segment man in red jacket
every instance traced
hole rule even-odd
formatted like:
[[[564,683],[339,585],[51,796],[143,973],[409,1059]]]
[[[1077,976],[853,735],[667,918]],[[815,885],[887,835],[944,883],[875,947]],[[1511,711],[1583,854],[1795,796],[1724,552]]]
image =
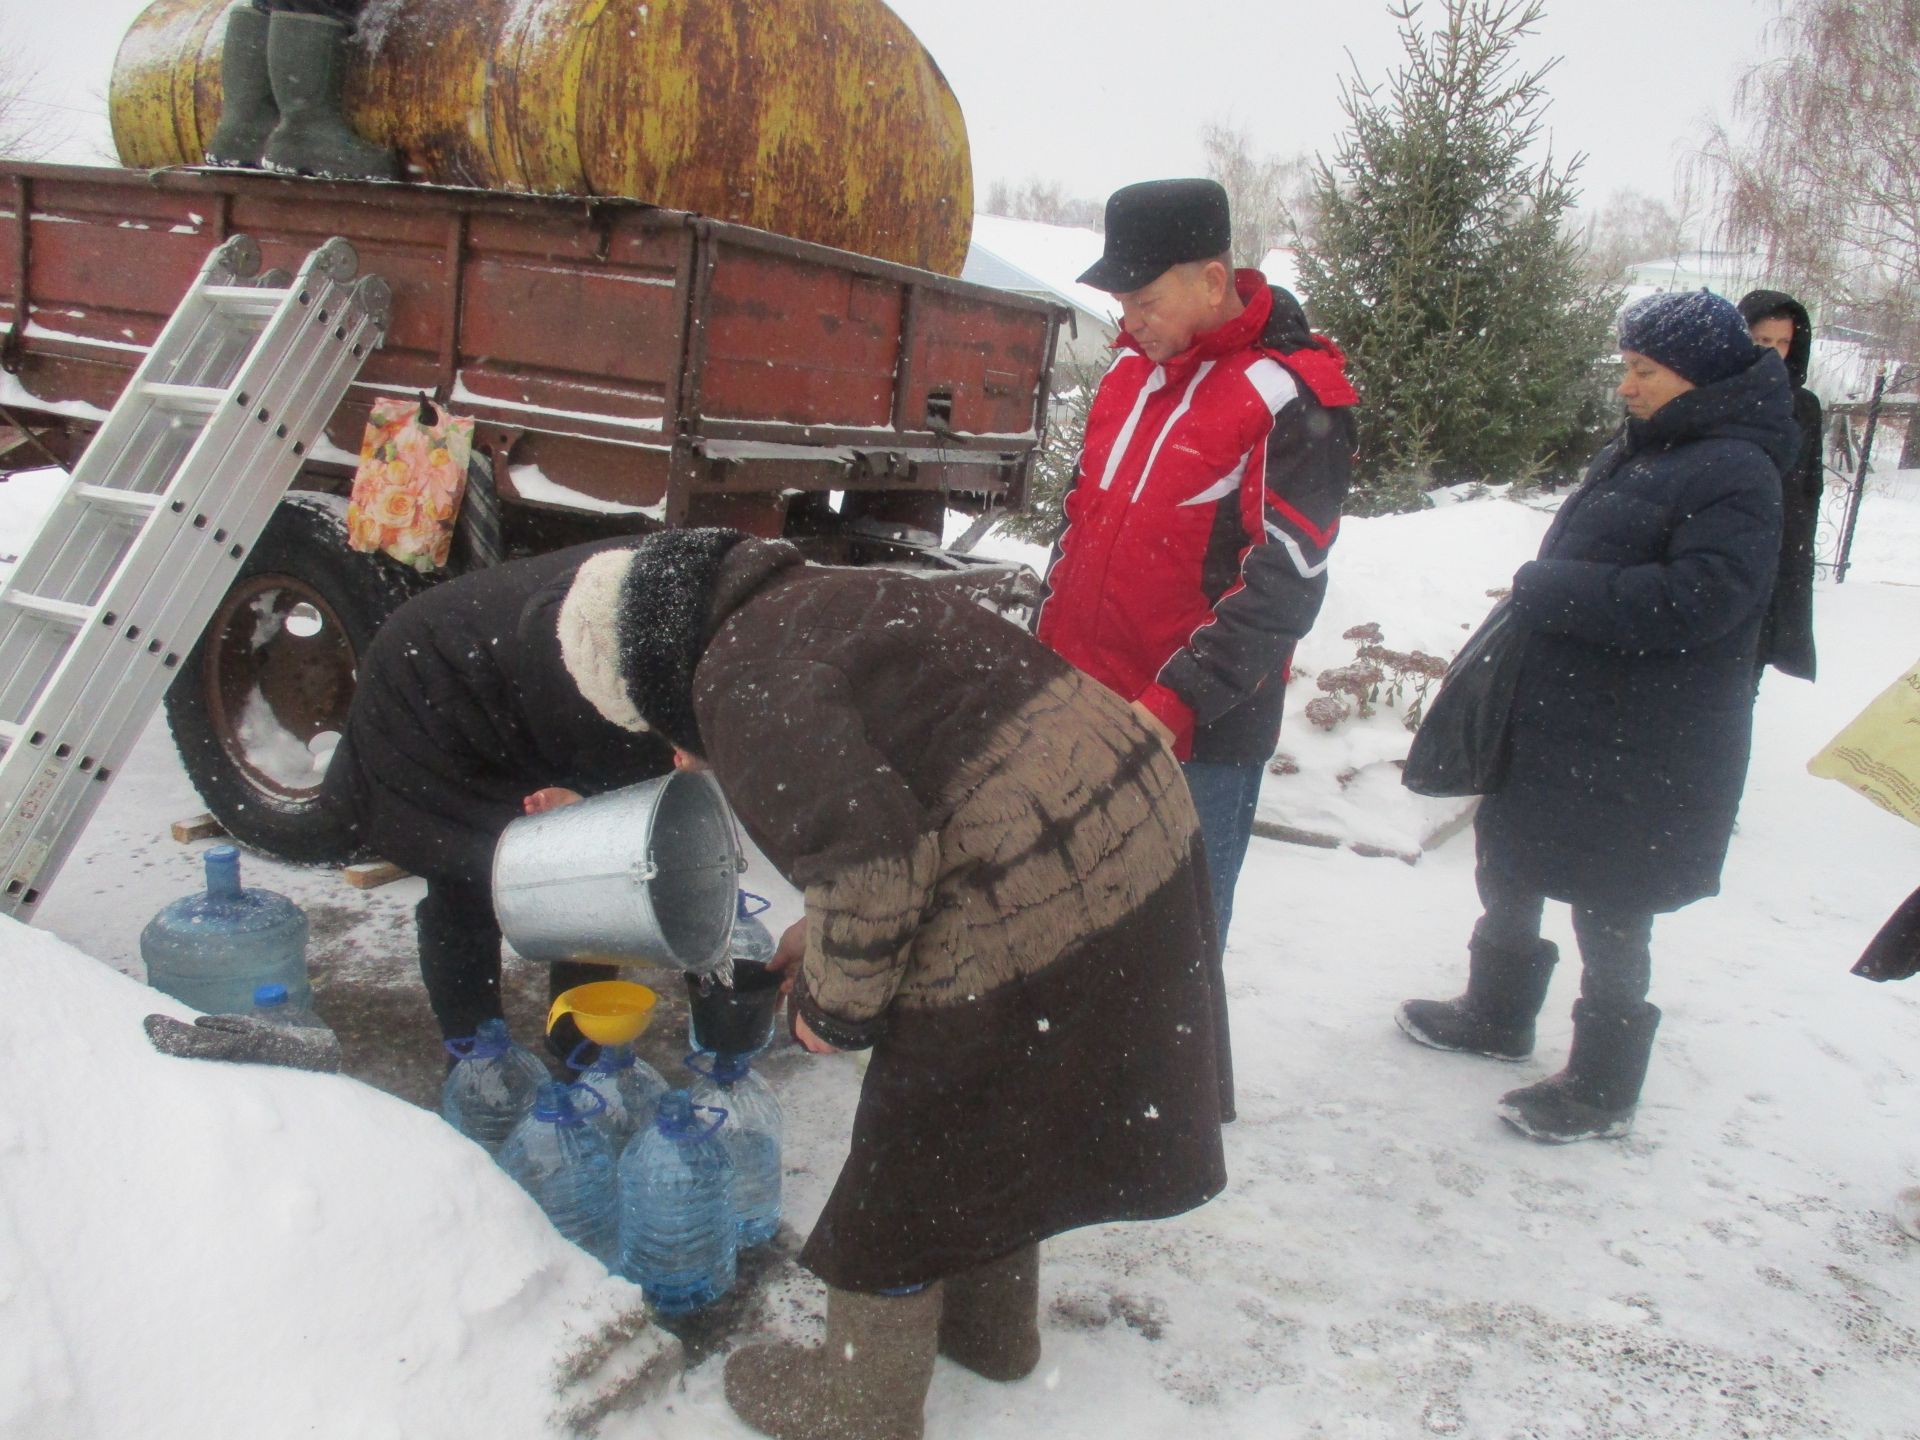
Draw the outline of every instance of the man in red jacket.
[[[1310,331],[1297,300],[1253,270],[1232,268],[1228,196],[1210,179],[1141,182],[1116,191],[1106,206],[1105,254],[1080,280],[1116,295],[1124,330],[1088,418],[1080,462],[1065,501],[1066,526],[1055,547],[1036,633],[1053,650],[1128,700],[1182,762],[1202,824],[1222,950],[1264,767],[1276,748],[1289,657],[1321,608],[1328,557],[1350,481],[1356,399],[1339,349]]]

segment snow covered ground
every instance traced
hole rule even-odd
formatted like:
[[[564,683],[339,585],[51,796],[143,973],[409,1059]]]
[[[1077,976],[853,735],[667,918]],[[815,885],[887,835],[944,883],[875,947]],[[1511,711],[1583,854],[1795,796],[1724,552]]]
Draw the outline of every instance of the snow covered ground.
[[[1920,474],[1887,479],[1867,500],[1854,576],[1818,592],[1821,683],[1768,678],[1760,698],[1754,768],[1722,895],[1657,923],[1655,997],[1667,1014],[1636,1132],[1627,1142],[1547,1149],[1513,1136],[1490,1113],[1499,1093],[1559,1066],[1576,968],[1557,977],[1535,1061],[1513,1067],[1418,1050],[1394,1030],[1400,998],[1454,993],[1474,910],[1468,840],[1443,843],[1414,866],[1256,839],[1242,880],[1228,965],[1241,1095],[1225,1196],[1173,1223],[1080,1231],[1045,1247],[1042,1367],[1020,1385],[997,1386],[941,1363],[927,1410],[930,1437],[1496,1437],[1500,1440],[1603,1440],[1603,1436],[1920,1438],[1911,1395],[1920,1346],[1920,1248],[1892,1223],[1892,1197],[1920,1179],[1920,984],[1872,986],[1845,973],[1874,928],[1920,878],[1920,832],[1804,769],[1805,759],[1920,652]],[[197,884],[197,850],[164,839],[166,823],[199,809],[157,723],[145,737],[29,931],[0,921],[0,1430],[7,1440],[329,1435],[537,1436],[635,1357],[569,1383],[566,1362],[629,1316],[637,1295],[553,1236],[521,1193],[434,1118],[352,1080],[164,1060],[146,1049],[138,1019],[167,1003],[137,984],[137,931],[160,904]],[[1391,647],[1448,652],[1536,543],[1546,517],[1506,500],[1480,500],[1409,517],[1347,522],[1325,620],[1300,659],[1313,672],[1352,657],[1342,629],[1374,620]],[[410,881],[363,895],[321,873],[250,858],[247,874],[327,916],[335,965],[411,986]],[[852,1058],[785,1055],[771,1068],[790,1117],[788,1214],[804,1232],[839,1166],[858,1079]],[[735,1437],[711,1357],[642,1408],[604,1421],[607,1440]],[[817,1285],[782,1261],[749,1320],[780,1333],[809,1334],[820,1311]],[[19,550],[38,481],[0,484],[0,557]],[[1339,773],[1309,747],[1355,748],[1341,730],[1312,735],[1290,714],[1285,738],[1309,777]],[[762,871],[752,879],[791,917],[795,899]],[[1553,938],[1572,944],[1564,910],[1549,907]]]

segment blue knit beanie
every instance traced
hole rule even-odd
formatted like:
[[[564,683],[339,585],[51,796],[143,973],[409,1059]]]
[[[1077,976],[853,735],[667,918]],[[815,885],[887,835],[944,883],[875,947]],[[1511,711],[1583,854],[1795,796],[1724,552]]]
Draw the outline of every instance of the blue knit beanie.
[[[1732,302],[1703,289],[1694,292],[1651,295],[1630,306],[1622,317],[1619,343],[1622,350],[1636,352],[1657,362],[1697,385],[1710,385],[1747,370],[1759,356],[1746,321]]]

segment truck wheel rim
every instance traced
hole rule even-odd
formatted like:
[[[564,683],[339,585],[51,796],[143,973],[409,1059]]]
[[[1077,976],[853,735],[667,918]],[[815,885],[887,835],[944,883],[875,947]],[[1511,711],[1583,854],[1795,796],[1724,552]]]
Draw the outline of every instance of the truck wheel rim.
[[[232,766],[258,791],[294,802],[310,800],[317,794],[331,742],[343,729],[353,689],[356,659],[353,644],[338,615],[318,590],[296,577],[270,574],[251,577],[230,590],[208,629],[202,679],[212,729]]]

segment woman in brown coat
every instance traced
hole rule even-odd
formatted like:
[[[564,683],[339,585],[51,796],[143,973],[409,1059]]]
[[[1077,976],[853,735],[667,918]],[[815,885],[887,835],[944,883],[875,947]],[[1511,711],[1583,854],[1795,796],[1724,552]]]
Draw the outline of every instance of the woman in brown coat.
[[[873,1047],[846,1163],[801,1258],[830,1287],[826,1347],[752,1346],[729,1358],[726,1394],[743,1419],[776,1437],[917,1436],[936,1349],[994,1379],[1018,1379],[1037,1364],[1037,1241],[1082,1225],[1169,1216],[1201,1204],[1224,1186],[1204,870],[1193,809],[1174,759],[1117,698],[1012,626],[937,583],[893,572],[807,567],[790,546],[711,530],[665,532],[583,564],[560,614],[561,651],[581,692],[614,723],[657,732],[710,768],[753,839],[806,898],[805,942],[794,994],[809,1049]]]

